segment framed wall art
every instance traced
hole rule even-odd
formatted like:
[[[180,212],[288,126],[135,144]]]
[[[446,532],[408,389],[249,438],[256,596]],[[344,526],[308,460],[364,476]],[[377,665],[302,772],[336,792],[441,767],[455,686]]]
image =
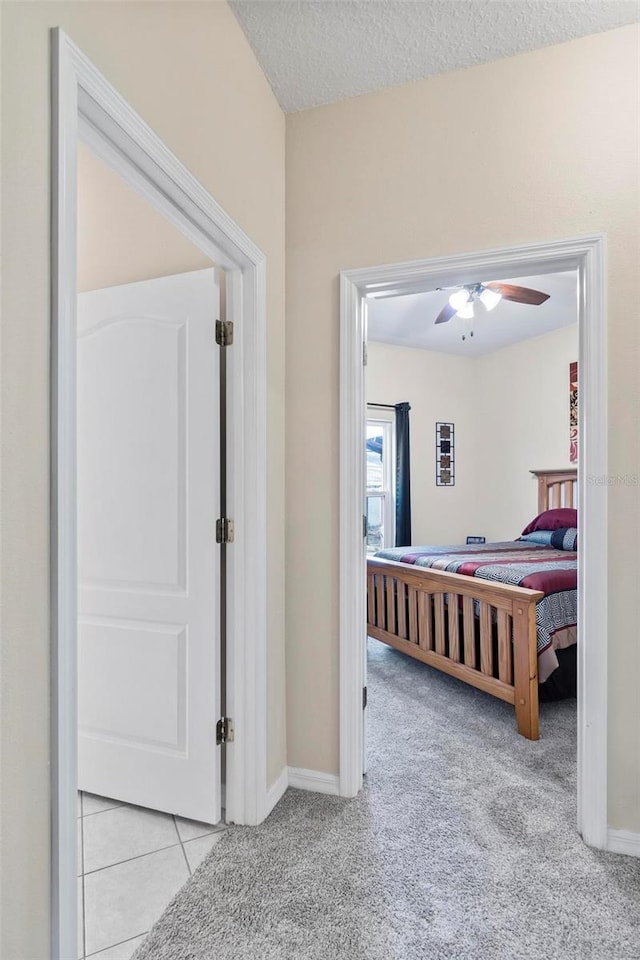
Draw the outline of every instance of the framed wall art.
[[[569,420],[570,434],[570,463],[578,463],[578,362],[570,363],[569,388],[569,408],[570,416]]]
[[[436,422],[436,486],[455,486],[455,429],[453,423]]]

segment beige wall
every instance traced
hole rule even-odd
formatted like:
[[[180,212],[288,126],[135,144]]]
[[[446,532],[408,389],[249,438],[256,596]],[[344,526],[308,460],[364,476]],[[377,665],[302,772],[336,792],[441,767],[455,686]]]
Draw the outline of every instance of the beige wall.
[[[577,325],[571,325],[476,358],[471,358],[369,341],[366,386],[367,401],[382,403],[411,402],[412,544],[464,543],[468,534],[483,535],[490,541],[515,538],[537,511],[537,485],[529,470],[569,466],[568,364],[577,359]],[[455,425],[456,481],[454,487],[438,487],[435,482],[435,421],[452,421]]]
[[[77,285],[80,292],[212,267],[212,261],[146,200],[136,193],[119,175],[103,164],[89,148],[81,143],[78,148]]]
[[[640,474],[639,292],[638,123],[638,28],[631,27],[287,116],[287,648],[289,764],[338,773],[338,436],[339,358],[338,273],[343,269],[603,232],[608,236],[609,452],[611,474]],[[639,618],[640,508],[637,488],[620,484],[609,489],[609,628],[609,801],[611,825],[640,831],[640,646],[636,640]]]
[[[77,287],[79,292],[91,291],[117,285],[210,268],[215,263],[188,239],[152,205],[138,194],[116,173],[108,167],[86,146],[80,142],[77,153]],[[220,302],[219,319],[226,319],[226,282],[224,270],[219,270],[218,277]]]
[[[3,470],[2,721],[2,957],[13,960],[41,960],[48,956],[49,844],[48,474],[49,370],[49,28],[61,25],[267,255],[268,269],[268,533],[270,545],[268,629],[269,647],[269,779],[276,777],[285,762],[285,726],[283,678],[284,498],[284,118],[228,5],[203,2],[119,3],[2,3],[2,77],[3,113],[2,194],[3,288],[2,444]]]

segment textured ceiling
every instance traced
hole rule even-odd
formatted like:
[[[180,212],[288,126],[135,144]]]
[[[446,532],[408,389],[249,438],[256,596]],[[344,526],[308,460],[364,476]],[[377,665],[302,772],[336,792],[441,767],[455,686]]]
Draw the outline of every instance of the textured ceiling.
[[[560,327],[577,323],[577,275],[574,270],[552,274],[511,279],[503,281],[529,287],[550,294],[549,300],[538,306],[524,305],[502,300],[490,313],[478,305],[472,326],[474,335],[462,341],[462,333],[468,333],[464,321],[456,317],[443,324],[435,325],[435,319],[452,291],[435,291],[368,301],[368,339],[383,342],[470,357],[482,356],[517,342],[542,335]]]
[[[384,88],[616,28],[640,20],[640,0],[418,0],[244,0],[231,0],[231,5],[284,111],[297,111]]]

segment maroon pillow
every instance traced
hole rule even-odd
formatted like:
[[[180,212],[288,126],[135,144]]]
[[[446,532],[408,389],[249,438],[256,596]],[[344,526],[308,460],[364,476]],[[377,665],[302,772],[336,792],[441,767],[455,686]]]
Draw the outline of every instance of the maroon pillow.
[[[577,510],[570,508],[558,508],[545,511],[540,514],[529,523],[522,532],[523,535],[542,530],[547,531],[552,531],[564,528],[578,528]]]

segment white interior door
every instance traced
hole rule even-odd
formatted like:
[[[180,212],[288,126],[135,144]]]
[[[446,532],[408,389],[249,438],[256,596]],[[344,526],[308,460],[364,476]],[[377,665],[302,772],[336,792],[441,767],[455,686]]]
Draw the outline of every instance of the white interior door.
[[[219,716],[220,625],[219,620],[220,559],[214,531],[220,505],[219,347],[215,345],[215,322],[219,315],[219,290],[215,270],[210,269],[80,294],[78,306],[78,583],[79,789],[214,824],[220,819],[220,751],[216,746],[216,723]]]

